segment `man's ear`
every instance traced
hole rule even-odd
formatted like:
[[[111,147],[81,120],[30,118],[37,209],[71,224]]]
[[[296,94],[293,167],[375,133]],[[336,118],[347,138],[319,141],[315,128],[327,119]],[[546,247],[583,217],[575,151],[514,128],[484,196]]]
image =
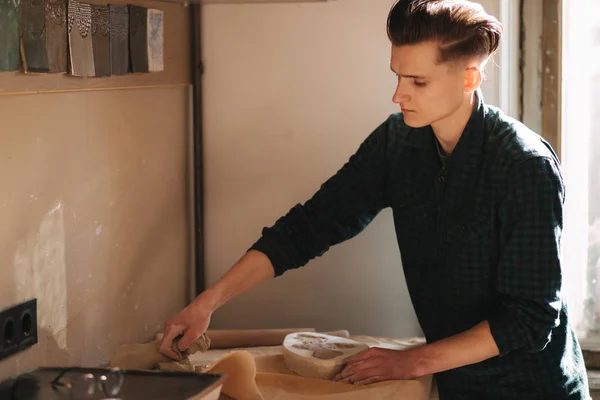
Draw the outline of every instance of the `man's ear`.
[[[483,79],[483,75],[481,69],[478,67],[473,66],[466,69],[465,84],[465,92],[471,93],[475,91],[479,88],[481,84]]]

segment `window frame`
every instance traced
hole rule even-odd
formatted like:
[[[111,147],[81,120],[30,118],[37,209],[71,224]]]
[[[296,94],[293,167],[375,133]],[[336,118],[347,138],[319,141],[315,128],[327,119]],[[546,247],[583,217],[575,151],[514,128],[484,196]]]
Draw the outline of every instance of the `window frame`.
[[[540,35],[539,57],[541,61],[540,70],[541,96],[539,100],[541,105],[541,134],[553,147],[561,160],[563,155],[563,125],[564,121],[563,110],[563,45],[564,19],[566,2],[562,0],[522,0],[522,1],[534,3],[542,9],[542,25]],[[594,370],[600,366],[600,335],[592,334],[578,338],[584,355],[584,361],[588,370],[588,382],[591,390],[600,390],[600,374]]]
[[[542,6],[541,64],[541,86],[542,90],[541,99],[542,135],[555,150],[560,159],[562,152],[562,81],[562,51],[563,23],[563,0],[542,0]]]

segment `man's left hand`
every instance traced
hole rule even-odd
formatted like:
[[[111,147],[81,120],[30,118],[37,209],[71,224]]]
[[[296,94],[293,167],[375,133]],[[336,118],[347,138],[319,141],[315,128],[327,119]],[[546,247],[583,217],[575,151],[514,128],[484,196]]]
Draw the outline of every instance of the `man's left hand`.
[[[349,361],[344,368],[334,379],[334,381],[358,385],[365,385],[390,380],[404,380],[413,379],[419,376],[417,369],[417,363],[410,351],[388,349],[373,347],[359,354]]]

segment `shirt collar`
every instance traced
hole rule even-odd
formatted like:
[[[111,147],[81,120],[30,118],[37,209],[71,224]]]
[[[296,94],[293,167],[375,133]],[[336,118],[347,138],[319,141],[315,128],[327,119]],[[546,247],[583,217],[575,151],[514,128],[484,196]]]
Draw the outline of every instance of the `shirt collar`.
[[[474,168],[478,166],[480,162],[484,140],[484,128],[486,109],[482,91],[479,87],[476,91],[475,103],[473,111],[457,144],[454,151],[448,159],[447,164],[449,168],[454,168],[457,166],[465,166],[469,168]],[[425,158],[429,162],[433,161],[437,164],[439,160],[435,136],[430,125],[422,128],[412,128],[405,139],[413,145],[423,149]]]
[[[448,162],[448,166],[457,165],[462,165],[473,168],[478,166],[481,158],[484,140],[484,132],[485,116],[486,112],[483,94],[480,88],[476,92],[475,106],[467,124]]]

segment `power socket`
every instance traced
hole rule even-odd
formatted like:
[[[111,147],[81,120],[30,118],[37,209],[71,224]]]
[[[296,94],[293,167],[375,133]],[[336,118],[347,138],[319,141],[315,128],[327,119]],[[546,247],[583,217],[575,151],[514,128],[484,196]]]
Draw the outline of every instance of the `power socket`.
[[[38,342],[37,309],[37,299],[34,298],[28,301],[0,311],[0,360],[4,359],[14,354],[22,351],[32,346]]]

